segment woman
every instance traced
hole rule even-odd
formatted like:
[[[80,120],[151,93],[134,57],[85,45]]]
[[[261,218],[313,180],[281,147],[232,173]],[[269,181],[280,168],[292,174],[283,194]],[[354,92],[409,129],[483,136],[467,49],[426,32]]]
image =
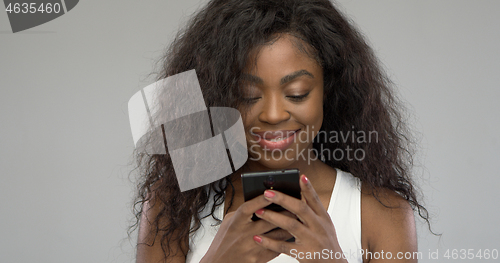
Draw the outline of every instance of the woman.
[[[163,60],[160,79],[195,68],[208,107],[225,106],[237,108],[242,114],[250,157],[246,164],[233,174],[210,185],[180,193],[169,155],[138,156],[142,176],[137,200],[139,233],[137,262],[317,262],[383,262],[390,257],[395,262],[416,262],[418,255],[413,211],[428,222],[427,210],[418,202],[410,176],[411,158],[408,136],[394,95],[371,50],[359,34],[328,0],[214,0],[196,14],[172,44]],[[240,178],[242,172],[282,169],[297,168],[301,171],[302,201],[271,190],[252,200],[244,202]],[[263,208],[272,203],[281,205],[289,211],[278,213]],[[250,219],[254,213],[263,220],[254,221]]]

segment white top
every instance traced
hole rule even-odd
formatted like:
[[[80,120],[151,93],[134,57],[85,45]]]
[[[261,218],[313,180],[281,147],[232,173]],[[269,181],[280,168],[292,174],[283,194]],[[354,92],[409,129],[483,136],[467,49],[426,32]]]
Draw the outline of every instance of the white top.
[[[337,169],[337,175],[333,191],[327,211],[330,216],[335,227],[339,244],[349,263],[358,262],[362,263],[362,259],[360,252],[362,248],[361,243],[361,184],[359,179],[346,172]],[[187,255],[186,263],[198,263],[208,250],[218,230],[219,226],[214,226],[217,222],[210,216],[201,220],[202,225],[190,238],[190,249]],[[277,263],[299,262],[295,259],[285,254],[282,254],[268,262]],[[317,252],[315,258],[336,257],[341,255],[332,253],[328,250],[324,251],[311,251],[310,257],[315,256],[313,253]],[[215,209],[214,215],[218,218],[222,220],[224,209],[220,206]],[[213,203],[212,197],[210,202],[208,203],[201,215],[209,214]],[[301,257],[302,255],[295,253],[295,257]],[[304,258],[308,255],[303,254]]]

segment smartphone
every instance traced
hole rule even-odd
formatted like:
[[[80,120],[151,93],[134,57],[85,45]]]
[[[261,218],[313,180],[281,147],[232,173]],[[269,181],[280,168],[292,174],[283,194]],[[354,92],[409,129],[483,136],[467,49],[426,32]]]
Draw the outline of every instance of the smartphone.
[[[244,200],[247,201],[263,194],[265,190],[270,189],[275,190],[296,198],[301,200],[301,193],[299,181],[300,173],[298,169],[288,169],[284,170],[270,171],[260,172],[244,173],[241,175],[243,188]],[[275,204],[271,204],[265,208],[278,212],[286,210],[282,206]],[[251,220],[255,221],[260,219],[254,214]]]

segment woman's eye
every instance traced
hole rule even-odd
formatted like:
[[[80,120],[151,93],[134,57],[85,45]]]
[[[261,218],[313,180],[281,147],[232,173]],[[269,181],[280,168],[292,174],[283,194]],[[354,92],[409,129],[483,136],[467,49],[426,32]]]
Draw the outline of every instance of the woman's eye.
[[[295,101],[301,101],[305,99],[309,94],[311,92],[307,92],[306,94],[294,96],[287,96],[290,100]]]
[[[254,103],[262,97],[254,97],[252,98],[243,98],[243,101],[246,103],[250,104]]]

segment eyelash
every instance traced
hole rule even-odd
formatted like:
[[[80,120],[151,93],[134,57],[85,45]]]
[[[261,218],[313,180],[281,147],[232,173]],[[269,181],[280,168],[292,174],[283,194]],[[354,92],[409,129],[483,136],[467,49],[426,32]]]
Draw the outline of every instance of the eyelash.
[[[254,103],[259,99],[261,98],[259,97],[255,97],[257,98],[244,98],[243,101],[248,104],[252,104]]]
[[[308,93],[302,95],[296,96],[286,96],[289,98],[293,101],[294,101],[298,102],[303,100],[308,96],[310,92],[306,92]]]
[[[311,92],[307,92],[306,94],[295,96],[286,96],[291,100],[297,102],[303,101],[309,94]],[[244,101],[249,104],[255,103],[257,100],[261,98],[262,97],[257,97],[253,98],[245,98]]]

